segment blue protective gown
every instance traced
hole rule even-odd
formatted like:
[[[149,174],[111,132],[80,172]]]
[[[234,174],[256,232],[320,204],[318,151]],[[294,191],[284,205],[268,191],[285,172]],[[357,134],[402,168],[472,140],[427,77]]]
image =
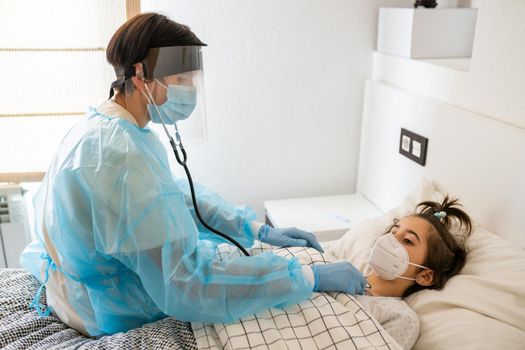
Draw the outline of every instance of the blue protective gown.
[[[119,116],[109,116],[91,108],[84,118],[66,135],[52,163],[34,200],[37,240],[25,249],[21,259],[22,264],[42,281],[47,271],[50,276],[46,286],[47,299],[55,314],[68,324],[94,337],[128,330],[170,315],[183,321],[230,322],[269,307],[277,307],[299,302],[312,295],[312,284],[303,276],[301,264],[294,259],[290,260],[268,253],[252,257],[240,257],[225,261],[215,260],[214,255],[217,243],[224,240],[205,229],[196,219],[186,180],[176,180],[170,170],[166,151],[155,133],[147,127],[143,129]],[[249,224],[256,217],[248,207],[235,207],[202,186],[197,186],[197,198],[201,214],[211,226],[229,234],[247,248],[253,244],[254,235]]]

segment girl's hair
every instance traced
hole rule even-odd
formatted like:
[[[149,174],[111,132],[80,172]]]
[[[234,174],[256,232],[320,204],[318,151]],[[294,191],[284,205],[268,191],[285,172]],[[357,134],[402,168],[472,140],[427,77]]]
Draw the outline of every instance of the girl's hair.
[[[423,201],[416,206],[416,212],[413,216],[421,218],[429,222],[434,232],[429,236],[427,257],[422,265],[426,266],[434,271],[433,280],[433,284],[429,286],[422,286],[416,283],[405,290],[402,298],[423,289],[442,289],[447,281],[452,277],[459,273],[465,264],[466,260],[466,251],[464,245],[465,240],[458,241],[451,232],[453,226],[459,223],[459,229],[464,229],[464,239],[472,232],[472,223],[470,217],[461,208],[457,198],[450,199],[447,194],[441,203],[430,201]]]

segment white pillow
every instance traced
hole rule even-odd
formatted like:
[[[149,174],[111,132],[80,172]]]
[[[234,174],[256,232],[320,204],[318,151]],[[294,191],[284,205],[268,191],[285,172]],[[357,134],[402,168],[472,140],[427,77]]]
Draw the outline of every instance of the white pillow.
[[[481,349],[525,349],[525,253],[522,248],[493,234],[485,229],[477,227],[467,241],[467,262],[460,274],[451,278],[442,290],[425,290],[411,295],[404,300],[416,311],[420,319],[420,336],[413,349],[430,349],[441,348],[445,349],[464,348]]]
[[[513,243],[505,240],[480,227],[476,227],[466,243],[468,253],[466,265],[460,274],[450,279],[442,291],[425,290],[413,294],[404,300],[417,312],[421,322],[419,338],[413,349],[525,349],[525,250]],[[365,220],[357,224],[338,241],[333,244],[327,251],[339,259],[350,261],[360,269],[364,267],[361,251],[371,248],[376,238],[384,233],[394,219],[412,213],[419,202],[426,200],[440,201],[444,196],[437,191],[429,180],[424,179],[401,204],[376,219]]]

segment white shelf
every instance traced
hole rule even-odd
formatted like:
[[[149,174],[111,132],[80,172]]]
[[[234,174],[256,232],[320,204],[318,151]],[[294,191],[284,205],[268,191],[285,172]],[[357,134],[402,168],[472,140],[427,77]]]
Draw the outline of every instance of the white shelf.
[[[358,194],[348,194],[344,195],[288,199],[278,200],[269,200],[264,202],[265,209],[267,220],[275,227],[296,227],[314,233],[320,241],[328,241],[338,239],[352,227],[357,222],[366,218],[372,218],[382,214],[378,208],[362,195]]]
[[[431,59],[419,60],[384,54],[378,52],[374,52],[373,59],[373,69],[372,80],[379,81],[437,100],[454,105],[458,95],[464,93],[465,80],[470,68],[470,59]]]
[[[380,8],[379,13],[377,47],[378,51],[387,54],[419,59],[464,58],[471,57],[477,16],[477,8],[440,8],[430,9],[420,8],[416,9],[410,8]]]

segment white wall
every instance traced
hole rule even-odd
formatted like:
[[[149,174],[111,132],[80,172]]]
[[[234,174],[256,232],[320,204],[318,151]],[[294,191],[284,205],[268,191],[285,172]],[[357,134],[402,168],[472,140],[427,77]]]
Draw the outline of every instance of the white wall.
[[[471,5],[478,7],[478,15],[472,57],[469,71],[461,71],[423,63],[419,64],[400,58],[375,56],[374,78],[403,88],[486,116],[525,129],[525,1],[519,0],[496,1],[490,0],[478,0]]]
[[[384,212],[398,204],[403,197],[414,188],[423,176],[430,178],[440,190],[460,199],[467,212],[476,223],[496,233],[525,247],[525,203],[523,199],[525,195],[525,130],[461,109],[376,81],[368,81],[367,85],[361,150],[363,155],[359,167],[359,183],[358,190]],[[427,164],[423,167],[398,153],[401,128],[406,128],[428,138]]]
[[[421,175],[429,176],[441,190],[460,197],[468,212],[476,222],[525,247],[525,239],[522,234],[525,227],[523,195],[525,191],[523,176],[525,169],[525,46],[525,1],[503,1],[479,0],[474,3],[479,8],[473,55],[468,69],[463,71],[416,60],[412,60],[374,53],[373,81],[369,82],[364,113],[358,189],[384,211],[396,204],[415,184]],[[401,126],[429,138],[426,167],[422,167],[399,154],[398,149]]]
[[[259,219],[263,219],[263,201],[269,199],[350,193],[355,191],[364,87],[365,80],[371,76],[372,53],[375,47],[378,3],[366,0],[353,1],[339,0],[324,1],[236,0],[225,1],[209,0],[176,0],[164,1],[142,0],[142,10],[161,12],[175,20],[188,25],[208,46],[204,54],[209,143],[189,151],[189,163],[194,179],[213,189],[234,203],[245,203],[256,209]]]

